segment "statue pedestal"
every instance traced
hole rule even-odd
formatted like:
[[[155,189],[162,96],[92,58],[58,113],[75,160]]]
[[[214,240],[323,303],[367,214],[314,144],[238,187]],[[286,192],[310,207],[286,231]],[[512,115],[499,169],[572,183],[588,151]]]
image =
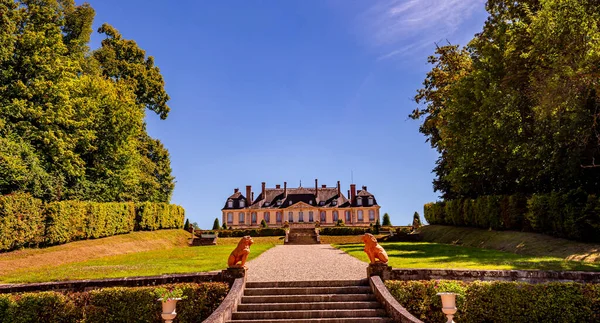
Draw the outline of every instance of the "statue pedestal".
[[[392,268],[390,265],[389,267],[387,263],[376,263],[372,264],[369,264],[368,268],[367,269],[367,276],[369,277],[374,276],[378,276],[383,280],[389,280]]]
[[[223,279],[223,280],[229,282],[231,285],[236,278],[242,278],[246,277],[246,273],[247,269],[242,267],[230,267],[225,270],[222,271]]]

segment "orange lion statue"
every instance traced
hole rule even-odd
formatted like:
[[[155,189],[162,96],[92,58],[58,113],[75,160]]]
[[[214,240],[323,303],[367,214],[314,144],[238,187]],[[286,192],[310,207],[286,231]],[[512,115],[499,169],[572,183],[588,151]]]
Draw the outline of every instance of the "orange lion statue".
[[[385,250],[378,243],[376,238],[371,234],[365,233],[362,239],[365,245],[364,251],[368,255],[371,264],[380,263],[388,263],[388,256]]]
[[[250,247],[253,243],[253,239],[249,236],[244,236],[239,242],[236,248],[233,250],[228,259],[228,266],[231,268],[247,268],[245,265],[248,256],[250,252]]]

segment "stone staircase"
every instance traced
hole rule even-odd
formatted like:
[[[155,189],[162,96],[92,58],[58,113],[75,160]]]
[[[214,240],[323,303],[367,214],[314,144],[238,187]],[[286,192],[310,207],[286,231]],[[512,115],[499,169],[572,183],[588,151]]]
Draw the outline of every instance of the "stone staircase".
[[[284,244],[297,245],[318,244],[320,243],[317,238],[317,235],[314,228],[291,228],[288,237],[288,241]]]
[[[232,313],[232,319],[229,323],[274,323],[281,322],[292,323],[309,322],[332,323],[361,322],[371,322],[376,323],[393,322],[382,307],[373,294],[367,280],[358,281],[326,281],[286,282],[248,282],[242,298],[236,312]]]

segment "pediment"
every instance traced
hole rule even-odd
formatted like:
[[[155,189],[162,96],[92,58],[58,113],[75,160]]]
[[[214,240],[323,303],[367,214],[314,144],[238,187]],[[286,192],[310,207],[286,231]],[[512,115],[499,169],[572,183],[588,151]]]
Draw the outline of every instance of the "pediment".
[[[286,208],[289,209],[301,209],[310,208],[314,208],[314,206],[312,205],[310,205],[304,202],[298,202]]]

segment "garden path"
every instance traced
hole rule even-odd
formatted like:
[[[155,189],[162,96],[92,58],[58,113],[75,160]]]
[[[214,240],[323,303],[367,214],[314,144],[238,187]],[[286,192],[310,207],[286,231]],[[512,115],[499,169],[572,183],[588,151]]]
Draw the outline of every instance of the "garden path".
[[[286,281],[335,280],[358,280],[366,278],[366,269],[368,264],[357,259],[340,250],[328,245],[278,245],[266,251],[258,257],[247,263],[248,268],[247,277],[248,281]]]

